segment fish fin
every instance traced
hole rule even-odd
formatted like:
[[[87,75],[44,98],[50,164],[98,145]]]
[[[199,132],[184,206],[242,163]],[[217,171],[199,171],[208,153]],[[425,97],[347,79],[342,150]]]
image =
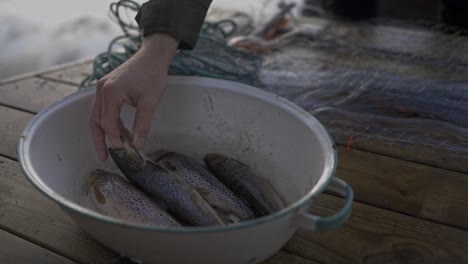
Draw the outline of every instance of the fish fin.
[[[106,200],[104,196],[98,189],[94,188],[93,187],[93,191],[94,197],[95,197],[97,202],[102,205],[106,203]]]
[[[174,153],[171,151],[170,151],[163,149],[161,149],[148,155],[148,158],[153,161],[156,162],[158,162],[165,158],[169,156]]]
[[[232,214],[228,214],[227,218],[231,220],[233,222],[231,223],[236,223],[241,221],[241,219],[236,215]]]
[[[91,172],[90,174],[87,182],[88,186],[90,186],[90,187],[94,185],[95,185],[95,184],[97,180],[97,175],[95,173]]]
[[[218,214],[225,224],[237,223],[241,221],[240,217],[234,214],[226,212],[222,210],[215,209],[215,210]]]
[[[207,188],[199,187],[194,187],[194,188],[201,196],[205,196],[210,194],[209,190],[205,189]]]

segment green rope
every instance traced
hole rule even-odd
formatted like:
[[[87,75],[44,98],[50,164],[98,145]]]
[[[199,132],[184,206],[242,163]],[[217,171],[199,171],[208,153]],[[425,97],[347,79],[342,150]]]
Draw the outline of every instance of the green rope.
[[[174,75],[179,75],[202,76],[237,81],[248,83],[253,83],[257,78],[261,65],[261,57],[255,54],[240,50],[227,45],[227,40],[238,30],[238,26],[234,20],[230,19],[225,19],[215,22],[204,22],[200,32],[199,39],[195,48],[189,51],[185,50],[180,50],[174,57],[170,65],[169,74]],[[125,62],[139,50],[143,38],[138,26],[125,22],[120,13],[129,10],[136,12],[140,9],[140,5],[134,1],[128,0],[121,0],[110,5],[110,12],[112,15],[112,20],[119,25],[124,35],[116,37],[110,42],[106,51],[99,54],[95,57],[93,64],[93,71],[91,75],[83,79],[79,87],[79,89],[89,86],[115,69]]]

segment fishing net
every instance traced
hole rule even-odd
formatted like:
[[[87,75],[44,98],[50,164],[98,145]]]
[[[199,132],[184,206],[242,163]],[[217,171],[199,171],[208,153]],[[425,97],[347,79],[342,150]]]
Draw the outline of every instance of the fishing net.
[[[174,75],[180,75],[201,76],[234,80],[250,84],[257,79],[257,75],[261,65],[261,57],[254,53],[245,51],[231,47],[227,43],[228,38],[236,36],[240,34],[248,34],[252,27],[252,23],[249,17],[241,13],[234,13],[229,18],[211,22],[207,21],[203,24],[196,47],[191,51],[182,50],[178,51],[174,57],[170,66],[169,74]],[[141,32],[136,24],[132,19],[135,16],[129,16],[129,11],[134,13],[138,12],[140,5],[134,1],[126,0],[121,0],[110,5],[111,19],[120,26],[123,35],[112,40],[109,45],[107,51],[97,55],[94,61],[92,74],[83,80],[79,88],[87,87],[118,67],[136,53],[141,46],[142,38]],[[238,23],[240,20],[245,24]]]
[[[346,24],[330,21],[319,21],[312,27],[299,30],[297,34],[275,44],[280,49],[265,57],[256,85],[290,100],[314,115],[329,131],[335,142],[349,150],[358,149],[455,170],[467,172],[468,140],[468,41],[463,32],[447,34],[454,27],[431,26],[386,20],[363,23]]]
[[[205,23],[196,48],[192,51],[180,51],[171,64],[170,74],[206,76],[243,82],[282,96],[297,104],[312,114],[327,128],[335,142],[346,150],[358,149],[464,172],[468,172],[468,167],[464,165],[468,160],[468,42],[466,31],[443,25],[428,24],[415,21],[376,20],[364,22],[343,22],[327,19],[312,18],[309,23],[294,25],[293,29],[272,40],[262,42],[268,52],[260,54],[227,45],[234,36],[253,34],[252,23],[247,16],[237,15]],[[125,33],[121,40],[127,41],[118,52],[114,47],[116,42],[112,43],[108,51],[98,56],[95,61],[93,76],[85,80],[83,84],[98,79],[123,62],[137,50],[142,37],[137,34]],[[123,24],[122,28],[128,29],[129,25]],[[244,19],[242,26],[238,19]],[[114,16],[119,17],[115,8]]]

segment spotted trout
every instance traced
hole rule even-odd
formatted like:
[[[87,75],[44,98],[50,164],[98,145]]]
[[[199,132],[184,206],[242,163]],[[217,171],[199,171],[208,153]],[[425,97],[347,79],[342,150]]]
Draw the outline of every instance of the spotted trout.
[[[126,221],[168,227],[178,227],[182,225],[154,201],[124,178],[114,173],[99,169],[91,172],[89,180],[89,194],[95,208],[102,214],[121,219]]]
[[[155,162],[166,169],[178,175],[189,183],[212,207],[226,224],[238,222],[249,219],[255,218],[254,212],[238,197],[200,163],[193,159],[183,154],[171,151],[161,150],[153,155]]]
[[[267,215],[283,209],[285,205],[276,192],[266,179],[260,177],[254,174],[247,165],[237,160],[220,154],[212,153],[205,155],[204,161],[211,172],[235,193],[249,204],[259,216]]]
[[[169,212],[181,218],[190,225],[200,226],[217,225],[223,225],[224,223],[214,210],[200,194],[182,178],[176,174],[162,167],[149,159],[126,142],[121,148],[109,148],[110,155],[115,163],[125,176],[138,187],[164,202],[167,205]]]

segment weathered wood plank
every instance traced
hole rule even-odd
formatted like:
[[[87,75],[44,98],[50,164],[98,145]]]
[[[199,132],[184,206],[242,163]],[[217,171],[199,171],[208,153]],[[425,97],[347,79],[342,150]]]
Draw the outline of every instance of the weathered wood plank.
[[[2,245],[0,248],[0,263],[5,264],[37,263],[38,264],[68,264],[77,263],[72,261],[54,253],[22,239],[0,229],[0,240]]]
[[[8,83],[0,86],[0,92],[2,96],[0,98],[0,104],[2,104],[25,110],[34,113],[38,112],[46,106],[55,101],[77,90],[76,86],[44,80],[39,78],[31,78],[15,82]]]
[[[467,198],[468,182],[468,175],[441,169],[357,150],[348,150],[339,146],[339,165],[337,169],[337,176],[348,182],[354,189],[356,199],[364,203],[378,206],[416,216],[468,230],[468,202]]]
[[[324,263],[342,264],[364,263],[368,264],[395,263],[417,264],[424,263],[446,263],[457,264],[468,263],[468,232],[382,209],[354,202],[353,212],[348,222],[340,228],[332,232],[313,232],[300,229],[284,248],[288,252]],[[331,215],[342,207],[343,199],[324,194],[319,197],[312,211],[321,215]]]
[[[33,116],[32,114],[21,111],[3,106],[0,105],[0,143],[0,155],[7,156],[12,158],[16,158],[17,154],[17,145],[20,136],[23,130],[26,126],[29,121]]]
[[[60,69],[56,71],[50,73],[44,74],[40,74],[39,76],[47,78],[51,80],[64,81],[78,86],[83,80],[87,76],[92,73],[93,68],[92,63],[92,61],[88,61],[88,62],[76,65],[77,66],[66,68],[68,69]]]
[[[1,85],[13,82],[17,82],[21,80],[33,78],[38,76],[42,74],[42,75],[46,75],[46,74],[58,71],[62,71],[67,69],[73,67],[91,62],[94,59],[90,58],[85,59],[67,63],[52,66],[46,70],[42,70],[31,72],[29,72],[11,77],[6,79],[0,80],[0,85]]]
[[[68,258],[81,263],[115,263],[120,257],[99,244],[82,230],[54,203],[41,194],[30,184],[22,173],[17,162],[0,157],[0,228],[19,235],[24,238],[32,242],[42,246]]]
[[[402,117],[392,113],[383,111],[373,105],[365,103],[356,106],[366,110],[357,110],[352,108],[330,107],[313,112],[331,134],[335,143],[343,146],[410,161],[450,170],[468,173],[468,167],[464,165],[468,162],[468,131],[467,127],[468,121],[463,120],[466,114],[461,110],[463,106],[450,112],[447,107],[450,107],[450,103],[446,104],[446,109],[442,106],[421,110],[427,114],[437,116],[442,109],[448,110],[440,118],[447,118],[446,122],[428,117]],[[413,110],[406,112],[410,114],[420,114],[413,105]],[[453,97],[466,98],[466,94],[457,95],[454,92]],[[398,106],[389,110],[397,114]],[[410,99],[402,107],[412,104]],[[458,118],[451,120],[447,119],[450,115]],[[390,95],[386,95],[386,99],[390,99]],[[428,100],[426,104],[433,103]],[[419,95],[414,95],[415,100]],[[380,100],[376,95],[376,101]],[[424,95],[427,99],[429,94]],[[450,102],[449,98],[445,102]]]

